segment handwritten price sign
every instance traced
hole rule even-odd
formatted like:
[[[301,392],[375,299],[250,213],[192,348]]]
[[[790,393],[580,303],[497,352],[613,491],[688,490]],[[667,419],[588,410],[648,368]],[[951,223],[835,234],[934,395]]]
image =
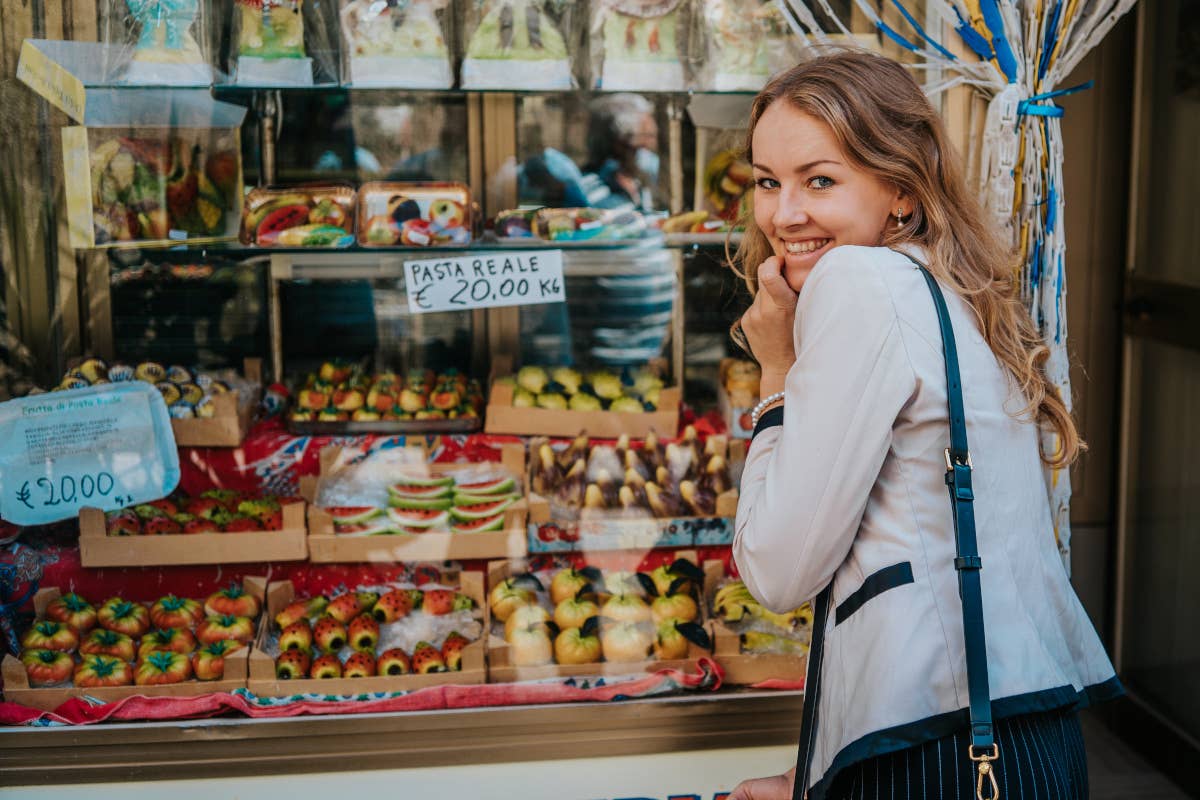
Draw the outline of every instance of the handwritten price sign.
[[[565,298],[561,250],[478,254],[462,257],[410,261],[405,263],[406,287],[410,312],[414,314],[545,303],[564,302]]]
[[[163,397],[148,383],[130,382],[27,397],[0,404],[0,518],[19,525],[43,524],[74,517],[85,505],[110,510],[163,497],[175,488],[180,477],[178,456]]]

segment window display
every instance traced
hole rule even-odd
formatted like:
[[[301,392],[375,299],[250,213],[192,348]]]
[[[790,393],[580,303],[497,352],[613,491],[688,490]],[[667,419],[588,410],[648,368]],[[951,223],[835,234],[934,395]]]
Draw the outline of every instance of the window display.
[[[744,445],[727,438],[718,412],[690,405],[684,378],[684,256],[663,222],[680,203],[678,163],[692,160],[694,130],[675,95],[575,91],[575,85],[683,91],[694,74],[691,2],[575,5],[554,0],[341,2],[331,23],[326,2],[232,0],[223,16],[202,15],[188,24],[208,65],[207,42],[222,42],[218,101],[150,88],[98,95],[110,110],[85,120],[78,158],[87,164],[88,249],[109,244],[102,275],[80,290],[98,313],[88,347],[51,379],[56,396],[138,382],[167,408],[180,475],[142,501],[82,508],[66,522],[68,540],[23,533],[50,569],[42,584],[65,595],[42,596],[18,627],[28,642],[5,663],[6,700],[70,714],[69,697],[117,701],[147,686],[179,703],[164,719],[185,717],[206,702],[241,704],[241,717],[282,715],[314,702],[356,713],[450,689],[464,706],[501,706],[666,692],[712,693],[722,703],[723,655],[742,665],[738,686],[770,680],[793,692],[802,684],[804,640],[797,622],[773,628],[750,610],[746,621],[711,598],[733,579],[728,552]],[[421,314],[407,304],[410,262],[545,252],[561,257],[563,286],[555,302]],[[713,168],[713,194],[723,205],[702,212],[727,224],[744,188],[736,167]],[[233,580],[260,605],[251,613],[226,596],[210,614],[203,603]],[[70,634],[103,607],[117,628]],[[597,13],[606,39],[587,36]],[[232,722],[256,740],[254,721]],[[588,51],[604,65],[589,72]]]

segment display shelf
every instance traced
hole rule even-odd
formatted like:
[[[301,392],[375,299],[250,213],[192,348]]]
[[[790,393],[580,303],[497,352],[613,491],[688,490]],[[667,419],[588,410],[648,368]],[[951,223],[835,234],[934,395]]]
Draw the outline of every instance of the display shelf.
[[[270,256],[270,275],[272,280],[337,280],[382,278],[402,280],[406,261],[470,256],[519,251],[527,248],[480,246],[452,249],[408,248],[404,249],[358,248],[331,250],[306,249],[278,250],[253,249],[254,256]],[[650,255],[662,249],[661,239],[613,247],[604,246],[563,248],[552,246],[528,247],[529,250],[563,250],[563,274],[570,276],[603,276],[642,273],[626,259],[614,259],[606,257],[614,253],[630,256]]]
[[[531,250],[562,250],[566,252],[583,252],[594,251],[617,252],[640,248],[687,249],[701,247],[725,247],[725,234],[667,234],[627,240],[594,242],[556,242],[537,239],[519,240],[505,240],[482,238],[464,246],[436,248],[396,246],[382,247],[314,248],[310,247],[270,248],[248,246],[236,241],[124,248],[128,250],[140,250],[153,260],[203,260],[211,256],[238,261],[266,258],[276,255],[303,256],[297,261],[312,262],[320,261],[327,262],[337,261],[352,264],[382,256],[398,254],[408,258],[434,258],[446,256],[456,257],[476,253]],[[730,239],[730,247],[737,247],[741,240],[741,234],[735,232]]]
[[[548,96],[567,95],[587,97],[630,92],[635,90],[623,89],[609,90],[593,88],[561,89],[534,89],[508,88],[486,89],[441,88],[435,89],[400,86],[356,85],[352,83],[327,83],[304,86],[292,84],[266,85],[241,85],[230,83],[214,83],[211,87],[216,95],[244,96],[261,91],[279,91],[303,93],[341,91],[366,92],[399,92],[416,93],[425,96],[438,95],[459,96],[511,94]],[[635,91],[639,94],[661,97],[754,97],[758,92],[746,90],[724,91],[689,89],[681,91],[666,91],[646,89]],[[131,84],[118,84],[111,85],[127,89]],[[108,84],[88,84],[99,88]]]
[[[249,724],[243,719],[212,719],[57,728],[33,727],[0,729],[0,771],[5,785],[51,785],[63,783],[226,777],[483,764],[620,755],[644,755],[737,747],[793,745],[799,736],[803,691],[724,691],[710,696],[638,699],[590,705],[566,704],[269,719]]]

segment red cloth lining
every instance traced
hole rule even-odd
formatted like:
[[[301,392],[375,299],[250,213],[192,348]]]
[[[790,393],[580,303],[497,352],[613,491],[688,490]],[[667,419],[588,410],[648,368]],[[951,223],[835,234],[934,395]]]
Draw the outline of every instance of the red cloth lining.
[[[0,701],[0,725],[23,725],[57,723],[69,725],[91,724],[106,721],[154,721],[205,718],[231,713],[257,718],[354,713],[373,713],[515,706],[575,702],[604,702],[639,698],[685,691],[715,691],[720,688],[724,672],[717,663],[704,657],[695,673],[666,669],[634,679],[585,688],[565,683],[525,683],[430,687],[404,695],[374,700],[300,700],[280,705],[260,706],[241,694],[218,693],[187,697],[133,697],[107,704],[93,705],[79,698],[71,698],[52,713]]]

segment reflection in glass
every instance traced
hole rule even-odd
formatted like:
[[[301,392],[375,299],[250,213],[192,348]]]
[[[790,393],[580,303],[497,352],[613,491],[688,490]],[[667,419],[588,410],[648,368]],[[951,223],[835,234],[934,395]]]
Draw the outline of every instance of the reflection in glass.
[[[376,280],[298,280],[282,283],[284,363],[286,375],[300,376],[315,370],[325,361],[335,359],[364,364],[374,371],[394,371],[402,373],[410,369],[465,370],[472,362],[471,314],[467,312],[414,315],[409,313],[403,281],[380,279]]]
[[[646,96],[630,93],[595,95],[532,96],[520,98],[518,108],[518,201],[523,206],[591,207],[649,212],[666,208],[666,188],[661,166],[661,154],[665,152],[666,109],[664,100],[651,101]]]
[[[324,92],[281,92],[281,134],[277,142],[278,184],[335,179],[356,183],[379,179],[461,181],[468,180],[466,99],[463,95],[421,94],[399,91],[332,91]],[[247,161],[247,185],[257,181],[252,159]],[[244,150],[253,150],[258,133],[246,133]]]

